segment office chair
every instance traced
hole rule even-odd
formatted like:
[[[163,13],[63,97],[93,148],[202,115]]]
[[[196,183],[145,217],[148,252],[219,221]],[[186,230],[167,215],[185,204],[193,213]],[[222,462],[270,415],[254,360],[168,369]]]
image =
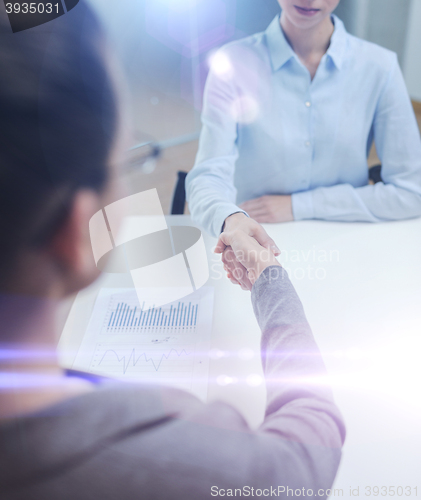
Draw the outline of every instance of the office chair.
[[[369,180],[371,180],[374,184],[378,182],[383,182],[381,175],[381,165],[375,165],[369,169]]]
[[[185,181],[188,172],[181,171],[177,171],[177,180],[173,195],[172,203],[171,208],[171,215],[180,215],[184,214],[185,204],[186,200]]]
[[[177,180],[173,195],[171,210],[171,215],[180,215],[184,214],[185,204],[186,200],[185,183],[187,172],[181,171],[177,171]],[[369,169],[369,178],[374,184],[378,182],[382,182],[381,171],[381,165],[375,165]]]

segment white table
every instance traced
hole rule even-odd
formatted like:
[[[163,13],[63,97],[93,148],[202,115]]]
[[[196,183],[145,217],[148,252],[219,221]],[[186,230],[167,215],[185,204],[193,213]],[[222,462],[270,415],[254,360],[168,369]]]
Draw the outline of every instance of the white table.
[[[343,489],[342,498],[353,498],[349,491],[359,487],[359,496],[369,498],[365,486],[412,486],[412,496],[405,498],[415,498],[415,486],[421,493],[421,219],[373,225],[362,223],[332,223],[320,221],[307,221],[265,226],[283,252],[281,261],[287,269],[301,299],[330,374],[337,403],[345,418],[348,433],[340,469],[334,488]],[[265,397],[264,385],[250,386],[246,381],[251,374],[262,375],[259,354],[260,333],[250,305],[250,294],[233,285],[225,278],[219,258],[210,251],[216,240],[206,236],[205,241],[209,252],[210,278],[208,285],[215,286],[215,298],[208,400],[223,399],[238,407],[252,426],[258,425],[263,416]],[[102,286],[110,287],[131,286],[125,275],[108,274],[77,296],[59,343],[59,350],[63,364],[71,365],[89,319],[98,289]],[[168,216],[168,225],[190,225],[188,216]],[[224,375],[228,385],[219,385],[216,380]]]

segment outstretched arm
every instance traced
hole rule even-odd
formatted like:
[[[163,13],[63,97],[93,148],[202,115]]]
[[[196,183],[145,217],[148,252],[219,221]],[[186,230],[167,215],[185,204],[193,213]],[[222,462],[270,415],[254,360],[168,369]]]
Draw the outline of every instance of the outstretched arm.
[[[236,95],[234,84],[231,79],[225,78],[223,74],[219,74],[215,65],[212,65],[206,83],[202,114],[202,128],[197,156],[194,167],[189,173],[186,179],[186,194],[193,220],[210,232],[214,236],[218,236],[226,218],[232,214],[241,211],[235,202],[236,198],[236,190],[233,183],[235,165],[238,155],[236,143],[237,135],[237,126],[233,112]],[[218,53],[218,57],[230,64],[223,48]]]
[[[304,313],[302,305],[286,273],[270,252],[239,231],[222,233],[216,251],[223,251],[228,244],[253,284],[252,293],[253,307],[262,332],[261,349],[263,367],[267,389],[267,402],[264,422],[251,439],[244,439],[238,450],[244,468],[249,467],[249,484],[259,487],[276,484],[296,489],[312,489],[316,496],[324,497],[322,492],[331,487],[340,461],[341,449],[345,435],[344,425],[340,414],[334,403],[322,357],[318,349]],[[258,461],[253,469],[251,464]]]

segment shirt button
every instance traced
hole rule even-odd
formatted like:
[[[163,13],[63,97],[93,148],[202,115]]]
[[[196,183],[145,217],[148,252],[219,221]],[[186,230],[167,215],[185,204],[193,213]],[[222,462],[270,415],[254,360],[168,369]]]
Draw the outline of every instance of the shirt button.
[[[311,146],[311,142],[310,141],[306,141],[305,144],[306,147],[310,147]]]
[[[307,108],[311,107],[311,103],[312,102],[308,101],[305,103],[306,107],[309,107]]]

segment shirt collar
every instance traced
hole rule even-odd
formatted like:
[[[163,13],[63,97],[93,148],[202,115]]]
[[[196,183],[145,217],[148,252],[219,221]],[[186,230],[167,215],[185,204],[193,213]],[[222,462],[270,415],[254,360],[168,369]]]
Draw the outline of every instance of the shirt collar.
[[[280,15],[278,14],[269,25],[265,33],[269,52],[272,64],[273,70],[276,71],[292,58],[297,56],[286,39],[280,24]],[[343,62],[346,43],[347,33],[343,23],[337,16],[332,15],[335,27],[334,32],[331,38],[331,42],[326,54],[330,57],[337,68],[341,69]]]
[[[284,65],[288,61],[295,56],[295,54],[285,37],[280,25],[280,16],[279,14],[272,20],[265,33],[269,52],[272,64],[273,70],[276,71]]]
[[[334,32],[331,38],[331,42],[326,54],[331,58],[337,68],[341,70],[344,60],[348,34],[343,23],[336,15],[332,15],[335,27]]]

